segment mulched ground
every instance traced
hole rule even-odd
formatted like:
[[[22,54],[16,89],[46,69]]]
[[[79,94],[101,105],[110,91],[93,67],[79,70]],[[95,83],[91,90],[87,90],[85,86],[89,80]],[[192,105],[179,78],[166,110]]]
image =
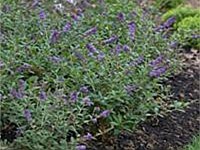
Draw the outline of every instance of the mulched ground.
[[[200,59],[200,54],[197,50],[193,50],[189,49],[184,51],[180,53],[180,57],[182,57],[183,66],[183,70],[178,74],[171,77],[169,79],[165,84],[168,84],[172,86],[172,95],[171,99],[176,100],[182,100],[187,101],[191,103],[184,111],[174,111],[168,114],[163,117],[150,118],[146,121],[140,124],[136,131],[132,133],[128,132],[123,132],[117,137],[102,138],[97,141],[93,141],[88,145],[90,146],[89,150],[178,150],[191,141],[192,137],[200,132],[200,100],[199,102],[200,94],[199,90],[200,84],[199,85],[200,73]]]

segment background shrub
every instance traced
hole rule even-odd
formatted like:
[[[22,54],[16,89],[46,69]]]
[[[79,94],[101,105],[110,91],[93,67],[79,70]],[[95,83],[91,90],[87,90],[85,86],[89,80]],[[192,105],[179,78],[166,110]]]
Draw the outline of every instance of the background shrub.
[[[177,31],[180,36],[182,42],[183,40],[185,44],[186,43],[188,43],[186,44],[191,46],[192,47],[196,47],[194,48],[200,49],[200,28],[199,30],[200,24],[200,16],[197,15],[193,17],[187,17],[185,18],[177,24]]]
[[[188,6],[182,6],[175,8],[168,11],[164,14],[163,13],[162,20],[165,21],[171,17],[175,17],[176,19],[176,23],[180,22],[181,20],[187,17],[192,17],[198,15],[196,16],[200,16],[200,10],[192,8]]]

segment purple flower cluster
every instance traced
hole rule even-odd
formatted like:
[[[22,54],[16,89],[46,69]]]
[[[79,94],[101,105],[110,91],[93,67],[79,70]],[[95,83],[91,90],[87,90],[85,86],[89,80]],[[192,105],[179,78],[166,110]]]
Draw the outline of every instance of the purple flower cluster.
[[[171,26],[176,22],[176,18],[174,17],[170,17],[167,21],[163,23],[163,25],[165,28],[169,28]]]
[[[94,104],[90,99],[89,97],[85,97],[84,99],[83,97],[83,101],[84,105],[89,106],[95,105]]]
[[[131,49],[130,48],[128,45],[123,45],[123,48],[124,52],[130,52]]]
[[[135,38],[136,26],[134,22],[130,22],[128,25],[129,29],[129,35],[131,40],[134,40]]]
[[[29,109],[25,109],[23,113],[25,118],[27,121],[31,121],[32,120],[32,116],[30,110]]]
[[[122,49],[122,46],[118,44],[117,44],[115,48],[115,52],[113,52],[117,55],[119,55]]]
[[[87,94],[89,91],[87,86],[83,86],[80,88],[80,92],[85,93],[83,94]]]
[[[12,96],[13,97],[17,99],[22,99],[24,97],[25,93],[25,81],[23,80],[19,80],[18,85],[18,89],[13,88],[10,92],[10,93]]]
[[[97,27],[94,27],[88,30],[84,33],[84,36],[88,36],[96,33],[97,31]]]
[[[176,18],[174,17],[170,17],[168,20],[161,25],[156,28],[155,27],[155,31],[161,31],[170,27],[176,22]]]
[[[71,23],[69,22],[67,22],[63,28],[63,32],[68,32],[71,28]]]
[[[78,145],[77,147],[76,145],[76,150],[86,150],[86,146],[84,145]]]
[[[44,11],[42,9],[39,13],[39,18],[42,20],[46,19],[46,15]]]
[[[87,133],[87,134],[83,136],[85,140],[90,140],[94,139],[94,138],[91,133]]]
[[[121,12],[117,14],[117,19],[120,21],[124,21],[125,19],[125,15]]]
[[[99,116],[103,118],[107,118],[110,114],[110,110],[103,110],[105,111],[101,112]]]
[[[60,32],[56,30],[53,30],[50,37],[50,43],[56,43],[58,40],[60,36]]]
[[[154,69],[150,71],[149,76],[152,77],[159,77],[166,72],[167,68],[165,67],[157,67],[159,68],[154,68]]]
[[[110,44],[118,40],[118,37],[115,35],[103,41],[103,44]]]
[[[70,93],[70,99],[72,103],[75,103],[78,99],[78,97],[79,93],[75,91],[74,91]]]
[[[42,91],[40,91],[39,96],[39,97],[41,101],[45,101],[47,98],[46,92]]]
[[[167,69],[165,66],[161,66],[161,65],[163,62],[164,57],[161,55],[159,56],[155,59],[150,62],[149,64],[152,68],[153,69],[149,72],[149,76],[152,77],[158,77],[165,73]]]
[[[91,43],[88,43],[86,46],[86,47],[89,51],[89,55],[92,56],[96,53],[99,53],[95,46]]]
[[[20,73],[23,72],[31,67],[31,65],[26,63],[24,63],[24,64],[20,66],[15,70]]]
[[[155,67],[162,63],[163,61],[163,56],[161,55],[159,56],[154,60],[149,63],[149,64],[151,67]]]

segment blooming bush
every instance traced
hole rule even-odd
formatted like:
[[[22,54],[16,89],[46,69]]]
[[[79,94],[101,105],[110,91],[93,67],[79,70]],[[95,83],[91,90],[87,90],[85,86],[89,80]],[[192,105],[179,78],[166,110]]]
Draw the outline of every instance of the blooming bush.
[[[86,149],[85,141],[95,139],[107,132],[111,132],[118,133],[121,129],[131,130],[141,121],[143,120],[150,114],[158,113],[162,106],[155,99],[161,92],[166,90],[160,83],[175,67],[175,58],[173,53],[170,49],[168,40],[161,33],[155,31],[155,25],[148,14],[141,9],[132,1],[129,2],[118,0],[114,2],[112,0],[93,2],[95,1],[86,1],[76,7],[65,1],[59,3],[35,1],[31,2],[17,1],[5,1],[2,5],[1,20],[2,28],[1,33],[0,70],[1,74],[0,79],[1,83],[0,87],[1,101],[1,128],[5,128],[8,125],[12,124],[16,129],[13,134],[13,145],[17,149],[25,149],[29,150],[42,149],[62,150],[71,149]]]

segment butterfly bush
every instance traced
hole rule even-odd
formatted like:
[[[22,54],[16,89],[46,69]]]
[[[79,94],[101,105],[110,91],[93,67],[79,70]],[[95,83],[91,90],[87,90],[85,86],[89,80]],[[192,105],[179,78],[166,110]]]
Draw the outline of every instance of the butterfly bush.
[[[1,18],[2,20],[2,31],[6,31],[0,52],[0,82],[1,80],[0,90],[2,109],[2,129],[9,124],[15,124],[17,129],[23,128],[23,132],[20,133],[13,142],[15,149],[19,149],[30,148],[30,150],[43,149],[53,149],[82,150],[89,149],[87,142],[93,140],[107,132],[114,133],[118,133],[122,130],[132,130],[140,121],[145,119],[148,113],[154,114],[155,107],[163,108],[154,100],[154,95],[161,93],[166,88],[160,88],[162,79],[174,72],[175,64],[175,59],[172,47],[169,45],[174,41],[163,37],[162,32],[155,32],[155,24],[148,13],[144,11],[133,1],[128,1],[126,5],[121,1],[85,1],[82,4],[75,0],[64,1],[60,2],[63,8],[62,13],[54,10],[55,2],[51,1],[35,1],[22,5],[19,1],[13,1],[10,5],[10,12],[2,12]],[[172,18],[161,25],[170,28],[176,19]],[[5,0],[2,5],[8,5]]]

